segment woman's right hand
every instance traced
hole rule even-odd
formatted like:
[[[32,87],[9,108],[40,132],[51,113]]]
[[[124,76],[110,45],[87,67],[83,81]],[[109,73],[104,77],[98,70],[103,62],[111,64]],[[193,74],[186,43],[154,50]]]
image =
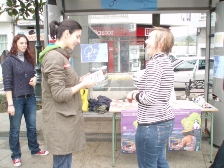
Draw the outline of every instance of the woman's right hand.
[[[15,114],[15,107],[13,105],[9,105],[11,106],[8,106],[7,112],[11,115],[9,116],[14,116]]]
[[[132,97],[133,91],[132,91],[128,93],[126,99],[127,97],[128,102],[131,103],[132,103]]]

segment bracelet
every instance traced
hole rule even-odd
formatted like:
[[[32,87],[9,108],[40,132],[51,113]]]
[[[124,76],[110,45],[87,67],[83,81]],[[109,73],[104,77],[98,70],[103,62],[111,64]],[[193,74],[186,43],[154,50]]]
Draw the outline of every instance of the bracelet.
[[[9,104],[11,105],[7,105],[10,106],[14,106],[14,104]]]

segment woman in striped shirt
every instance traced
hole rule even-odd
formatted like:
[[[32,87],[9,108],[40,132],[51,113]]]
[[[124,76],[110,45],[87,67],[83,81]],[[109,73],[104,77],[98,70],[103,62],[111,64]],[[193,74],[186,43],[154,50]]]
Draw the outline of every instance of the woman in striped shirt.
[[[174,120],[174,116],[170,108],[169,101],[173,87],[174,79],[174,75],[173,68],[169,59],[167,55],[171,52],[174,42],[174,38],[172,33],[167,29],[159,27],[154,27],[156,28],[151,29],[151,33],[146,41],[146,45],[147,53],[150,58],[146,66],[145,72],[139,80],[137,86],[138,91],[133,91],[128,93],[127,98],[130,102],[133,100],[137,100],[139,104],[138,107],[138,113],[137,118],[138,122],[138,126],[135,139],[136,145],[136,151],[138,162],[139,168],[167,168],[169,167],[168,163],[166,159],[165,151],[166,143],[168,139],[171,134],[173,127]]]

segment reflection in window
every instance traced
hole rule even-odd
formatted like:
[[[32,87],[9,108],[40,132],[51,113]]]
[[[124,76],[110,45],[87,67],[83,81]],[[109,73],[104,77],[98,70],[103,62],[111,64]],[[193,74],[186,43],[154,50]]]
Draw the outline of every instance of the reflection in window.
[[[176,55],[177,58],[183,57],[187,57],[187,55]]]
[[[173,55],[169,55],[169,59],[173,61],[174,59],[175,61],[175,57]]]
[[[213,74],[214,64],[214,60],[212,59],[210,59],[209,64],[209,69],[210,67],[209,72],[209,83],[211,86],[212,88],[213,82]]]
[[[205,70],[205,60],[199,60],[199,68],[197,69],[201,70]]]
[[[193,71],[195,65],[196,64],[190,61],[186,61],[184,62],[178,66],[173,70],[177,71]]]

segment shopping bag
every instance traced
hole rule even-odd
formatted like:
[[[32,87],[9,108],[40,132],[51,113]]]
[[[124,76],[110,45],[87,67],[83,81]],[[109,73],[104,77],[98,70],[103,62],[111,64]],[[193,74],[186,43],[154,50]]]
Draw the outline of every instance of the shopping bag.
[[[88,104],[89,106],[88,97],[88,89],[80,89],[80,91],[82,102],[82,111],[84,112],[88,111]]]

